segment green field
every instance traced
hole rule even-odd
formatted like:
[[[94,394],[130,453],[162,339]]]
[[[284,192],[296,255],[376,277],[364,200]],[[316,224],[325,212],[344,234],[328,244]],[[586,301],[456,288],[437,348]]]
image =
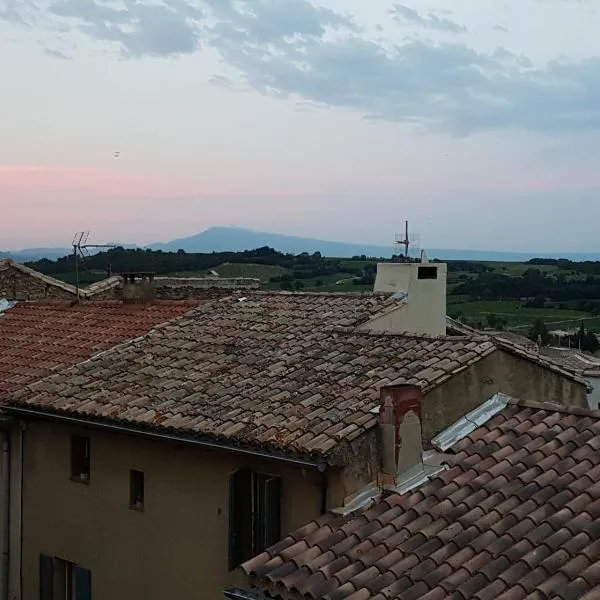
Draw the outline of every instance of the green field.
[[[453,298],[450,295],[447,310],[449,316],[458,316],[468,321],[477,321],[485,323],[488,315],[493,314],[505,320],[507,329],[520,329],[524,331],[537,319],[543,319],[549,329],[566,329],[577,328],[583,319],[587,328],[596,329],[600,328],[600,317],[594,317],[585,312],[574,310],[540,309],[524,307],[521,301],[490,301],[452,302]]]
[[[488,316],[493,315],[504,321],[504,327],[524,334],[536,319],[542,319],[549,329],[576,329],[583,320],[587,328],[600,331],[600,317],[572,308],[528,308],[524,306],[525,302],[517,300],[473,301],[470,296],[457,296],[452,293],[460,283],[478,276],[475,272],[450,270],[448,274],[448,314],[461,319],[468,324],[485,327],[489,326]],[[222,278],[254,278],[260,280],[260,288],[268,290],[281,290],[282,285],[280,281],[270,282],[271,278],[292,273],[284,267],[249,263],[225,262],[214,268]],[[340,272],[309,279],[297,279],[284,284],[283,289],[294,289],[312,292],[363,292],[373,290],[373,285],[354,285],[352,273]],[[559,276],[567,282],[586,277],[583,273],[558,269],[557,265],[533,265],[525,263],[488,261],[482,263],[496,273],[513,277],[521,277],[529,268]],[[355,273],[376,262],[376,259],[364,260],[339,259],[340,268],[351,270]],[[105,277],[103,271],[91,272],[83,268],[80,274],[82,286]],[[188,277],[202,277],[207,275],[207,270],[172,272],[171,276]],[[56,277],[70,283],[74,283],[75,273],[61,273]],[[576,300],[564,303],[576,306]],[[452,262],[448,261],[449,267],[452,268]]]
[[[258,279],[262,282],[268,282],[271,277],[281,275],[287,272],[285,268],[277,266],[246,263],[223,263],[214,269],[221,277],[230,278],[244,277],[245,278],[254,278]]]

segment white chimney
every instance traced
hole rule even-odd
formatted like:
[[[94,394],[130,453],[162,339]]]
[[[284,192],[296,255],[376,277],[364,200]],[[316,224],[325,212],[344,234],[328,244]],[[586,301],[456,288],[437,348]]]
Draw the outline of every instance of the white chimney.
[[[366,324],[365,328],[376,333],[411,333],[441,336],[446,335],[446,301],[447,267],[446,263],[434,263],[424,262],[420,263],[378,263],[374,292],[393,293],[402,292],[407,295],[406,304],[393,311]]]

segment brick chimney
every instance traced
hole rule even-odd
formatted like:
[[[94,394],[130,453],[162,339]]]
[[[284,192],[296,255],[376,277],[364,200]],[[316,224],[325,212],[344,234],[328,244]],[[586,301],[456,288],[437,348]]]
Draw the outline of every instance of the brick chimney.
[[[380,391],[380,405],[379,416],[382,486],[396,486],[400,477],[409,471],[423,465],[423,454],[421,424],[421,403],[422,399],[420,387],[413,385],[384,386]]]
[[[147,305],[153,302],[155,293],[154,286],[154,273],[138,272],[122,273],[123,281],[122,288],[123,304],[134,304]]]

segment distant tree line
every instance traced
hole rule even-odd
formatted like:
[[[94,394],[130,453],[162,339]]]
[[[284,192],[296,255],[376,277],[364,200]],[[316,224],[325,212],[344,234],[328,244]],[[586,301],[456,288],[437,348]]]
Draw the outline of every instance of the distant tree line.
[[[453,294],[470,297],[475,300],[504,300],[528,298],[532,299],[529,306],[539,308],[545,307],[547,300],[562,302],[583,301],[592,301],[592,306],[596,305],[593,301],[600,299],[600,278],[589,274],[584,278],[567,280],[565,273],[552,273],[546,274],[537,269],[531,268],[520,276],[509,276],[495,272],[487,272],[479,274],[476,278],[471,278],[461,282],[453,290]]]

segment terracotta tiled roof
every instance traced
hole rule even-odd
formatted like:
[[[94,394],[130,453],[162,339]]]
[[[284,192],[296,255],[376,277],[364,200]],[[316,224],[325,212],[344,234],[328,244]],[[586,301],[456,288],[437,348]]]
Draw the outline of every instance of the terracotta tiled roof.
[[[600,358],[586,354],[576,349],[544,347],[539,350],[544,356],[559,364],[566,370],[585,376],[597,377],[600,376]]]
[[[598,374],[600,370],[600,360],[596,359],[596,365],[590,365],[588,369],[584,368],[585,355],[582,361],[579,357],[571,356],[567,358],[562,354],[553,351],[547,347],[538,348],[537,344],[528,338],[510,331],[478,331],[447,316],[447,330],[450,335],[490,335],[501,349],[554,371],[559,374],[584,384],[590,389],[589,385],[582,376],[590,374]],[[595,359],[589,357],[590,362]]]
[[[571,368],[562,361],[558,360],[554,357],[548,355],[542,350],[533,345],[523,345],[514,341],[514,337],[510,339],[503,336],[494,335],[494,340],[497,346],[502,349],[513,354],[530,361],[541,365],[559,374],[577,381],[586,385],[590,391],[592,386],[582,377],[582,373]]]
[[[405,495],[392,494],[358,515],[343,517],[330,513],[286,537],[278,544],[242,566],[255,586],[286,598],[308,598],[328,600],[439,600],[600,599],[600,412],[542,404],[512,401],[504,410],[449,449],[449,469],[420,488]]]
[[[86,301],[74,305],[68,300],[19,302],[12,308],[0,313],[0,392],[15,390],[52,373],[86,359],[102,350],[106,350],[128,339],[142,335],[156,325],[183,313],[193,305],[183,301],[170,301],[158,302],[147,308],[136,306],[125,306],[117,301]]]
[[[326,456],[342,441],[351,441],[376,424],[378,416],[370,411],[379,405],[379,387],[407,382],[421,385],[425,393],[496,349],[488,338],[437,338],[359,334],[352,329],[397,302],[386,295],[362,294],[291,294],[250,292],[207,302],[139,340],[128,343],[13,395],[12,402],[43,410],[73,413],[84,418],[107,419],[144,428],[168,428],[180,435],[208,437],[229,443],[248,444],[307,455]]]

